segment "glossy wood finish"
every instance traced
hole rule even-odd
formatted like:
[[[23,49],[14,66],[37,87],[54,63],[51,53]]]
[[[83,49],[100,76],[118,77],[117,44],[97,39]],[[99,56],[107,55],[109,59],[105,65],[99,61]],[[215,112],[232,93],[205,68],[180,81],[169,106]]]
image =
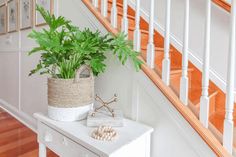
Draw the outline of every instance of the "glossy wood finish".
[[[0,108],[0,157],[38,157],[38,150],[37,135],[31,130],[25,126],[6,112]],[[47,151],[47,157],[56,157],[58,156],[51,151]]]
[[[217,155],[222,157],[231,156],[223,147],[221,143],[222,138],[218,138],[222,133],[222,129],[225,112],[225,94],[210,80],[209,86],[210,108],[210,116],[209,118],[210,122],[209,126],[210,130],[205,128],[198,119],[199,115],[199,108],[201,93],[202,75],[201,71],[196,68],[191,62],[188,62],[189,67],[188,70],[188,75],[190,76],[189,85],[189,104],[190,105],[186,106],[180,101],[179,96],[180,86],[179,88],[181,74],[182,72],[181,68],[182,64],[182,56],[180,52],[172,45],[170,46],[171,50],[170,56],[171,60],[171,80],[170,85],[168,88],[160,78],[162,71],[162,61],[164,57],[164,51],[163,53],[164,43],[164,39],[156,30],[154,33],[154,42],[156,49],[155,62],[155,66],[154,70],[149,68],[145,63],[142,67],[143,72],[145,73],[172,103],[174,107],[178,110],[189,123],[198,133],[209,146]],[[141,59],[146,62],[146,53],[148,41],[148,30],[149,26],[147,22],[142,18],[140,19],[141,39]],[[117,34],[121,28],[115,29],[110,24],[109,20],[102,17],[100,12],[93,7],[89,0],[83,0],[83,1],[89,9],[105,27],[110,33]],[[133,26],[129,25],[129,39],[133,41],[133,33],[134,31]],[[118,14],[122,14],[122,0],[117,0],[118,4],[117,5],[119,8]],[[128,15],[130,18],[135,15],[134,10],[128,6]],[[111,6],[113,0],[108,0],[109,6]],[[216,116],[221,112],[222,116]],[[108,18],[110,15],[109,10],[108,12]],[[213,133],[217,133],[217,136],[212,134]],[[110,10],[110,7],[107,8]]]

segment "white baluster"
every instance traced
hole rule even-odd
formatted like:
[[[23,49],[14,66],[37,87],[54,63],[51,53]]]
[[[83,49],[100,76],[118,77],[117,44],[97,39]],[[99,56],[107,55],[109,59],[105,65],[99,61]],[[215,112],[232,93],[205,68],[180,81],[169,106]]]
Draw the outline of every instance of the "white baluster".
[[[170,14],[171,4],[171,0],[166,0],[166,15],[165,30],[164,53],[164,58],[162,62],[163,67],[162,70],[162,79],[167,86],[170,84],[170,60],[169,56],[170,46]]]
[[[155,46],[153,42],[154,42],[154,38],[153,40],[154,36],[154,0],[151,0],[150,7],[150,12],[149,27],[149,42],[147,46],[147,64],[148,64],[150,68],[154,68],[155,62]]]
[[[107,7],[108,3],[107,5],[107,0],[101,0],[101,14],[105,17],[107,17]]]
[[[117,1],[115,0],[113,0],[111,11],[111,23],[114,28],[117,28]]]
[[[94,7],[98,8],[98,0],[92,0],[92,2],[94,6]]]
[[[134,50],[139,51],[140,51],[141,43],[141,39],[140,24],[140,0],[136,0],[136,13],[135,24],[134,39]]]
[[[127,35],[128,35],[128,20],[127,15],[128,7],[127,0],[123,0],[123,15],[122,22],[122,26],[121,30]]]
[[[235,33],[236,25],[236,0],[232,0],[231,5],[231,23],[230,42],[230,49],[228,57],[228,63],[227,82],[226,101],[226,113],[224,122],[224,126],[223,143],[224,147],[226,148],[228,152],[232,154],[233,146],[233,136],[234,124],[233,120],[234,100],[234,89],[235,83],[234,85],[235,77],[235,42],[236,42],[235,38],[236,32]]]
[[[205,127],[207,128],[208,126],[209,108],[209,95],[208,91],[209,85],[209,79],[210,53],[210,35],[211,17],[211,0],[207,0],[206,3],[206,17],[205,32],[205,36],[204,55],[203,67],[202,82],[202,94],[200,100],[200,120]]]
[[[46,157],[47,155],[46,146],[44,144],[40,143],[39,144],[39,157]]]
[[[188,90],[189,86],[188,71],[188,55],[189,37],[189,0],[185,0],[185,18],[184,31],[185,29],[184,36],[183,52],[182,59],[182,76],[180,82],[180,98],[182,102],[186,105],[188,105]]]

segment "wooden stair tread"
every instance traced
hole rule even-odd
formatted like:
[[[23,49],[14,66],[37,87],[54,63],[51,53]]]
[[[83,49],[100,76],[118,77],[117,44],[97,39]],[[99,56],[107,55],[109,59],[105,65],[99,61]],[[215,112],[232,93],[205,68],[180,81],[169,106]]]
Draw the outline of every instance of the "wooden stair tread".
[[[220,113],[217,113],[216,111],[216,113],[212,115],[209,117],[209,121],[222,133],[223,133],[224,114]],[[235,119],[234,121],[236,122]]]
[[[158,52],[163,52],[164,54],[164,48],[162,47],[155,46],[155,51]],[[142,45],[141,48],[141,50],[145,50],[146,52],[147,48],[147,45],[145,46],[146,45]],[[169,52],[173,52],[173,48],[172,50],[171,48]]]
[[[140,31],[143,35],[144,34],[148,35],[149,33],[149,31],[148,30],[140,29]],[[135,31],[135,27],[129,27],[130,32],[131,31]]]
[[[160,74],[161,73],[162,65],[162,61],[164,57],[164,48],[160,47],[155,47],[155,67],[156,71]],[[147,52],[147,46],[145,47],[146,46],[142,44],[141,47],[141,55],[146,62]],[[170,52],[174,52],[173,51],[171,48],[170,51]],[[171,56],[172,54],[170,53],[170,58],[172,58]]]
[[[127,18],[135,21],[135,16],[127,14]],[[118,11],[117,14],[119,17],[117,18],[122,17],[123,17],[123,13]],[[112,10],[108,10],[109,15],[110,15],[111,11]]]
[[[180,67],[171,67],[170,75],[171,73],[171,75],[178,74],[182,74],[182,68]],[[195,70],[193,68],[189,67],[188,70],[188,72],[192,72]]]
[[[117,5],[119,7],[123,8],[123,4],[122,1],[117,0],[116,6]],[[113,1],[112,0],[108,0],[108,3],[111,4],[112,4]]]
[[[200,99],[202,91],[202,88],[190,88],[189,91],[190,89],[189,94],[190,92],[189,97],[190,101],[197,107],[200,107]],[[209,88],[209,99],[210,99],[218,94],[219,91],[217,91],[213,89]]]

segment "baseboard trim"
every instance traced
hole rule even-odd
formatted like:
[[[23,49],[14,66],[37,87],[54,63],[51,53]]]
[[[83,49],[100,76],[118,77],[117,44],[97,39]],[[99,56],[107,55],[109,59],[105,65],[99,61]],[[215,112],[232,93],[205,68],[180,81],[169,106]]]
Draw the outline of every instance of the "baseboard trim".
[[[222,91],[226,93],[226,82],[216,71],[211,68],[210,69],[210,78]],[[195,54],[193,50],[189,49],[189,59],[198,69],[202,71],[203,63],[203,61],[197,56],[193,54]],[[170,41],[180,53],[181,51],[182,53],[183,45],[182,41],[178,39],[175,35],[171,33],[170,37]],[[154,21],[154,28],[164,37],[165,29],[158,21]],[[141,15],[144,20],[148,22],[149,20],[149,15],[145,10],[141,8],[140,11]],[[128,2],[129,6],[135,10],[135,5],[134,1],[130,0],[128,0]]]
[[[0,100],[0,107],[7,112],[12,116],[22,123],[36,133],[37,133],[36,120],[32,117],[22,111],[21,111],[14,107],[12,105],[1,99]]]

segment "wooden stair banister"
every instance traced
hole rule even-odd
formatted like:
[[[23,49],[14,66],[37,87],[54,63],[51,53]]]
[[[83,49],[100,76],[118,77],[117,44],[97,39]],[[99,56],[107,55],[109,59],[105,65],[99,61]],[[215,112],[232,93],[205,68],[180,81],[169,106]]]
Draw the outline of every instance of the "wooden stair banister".
[[[227,2],[224,0],[211,0],[220,7],[221,7],[227,11],[230,12],[231,8],[231,5]]]
[[[163,45],[168,45],[168,39],[162,37],[159,33],[154,30],[155,58],[155,68],[153,69],[148,65],[146,63],[142,66],[142,70],[162,92],[186,120],[196,131],[215,153],[217,156],[224,157],[230,157],[231,155],[222,145],[217,139],[211,132],[210,130],[206,128],[201,124],[199,120],[189,108],[192,105],[185,106],[171,87],[166,86],[166,82],[161,79],[160,74],[167,68],[162,68],[166,63],[162,62],[162,58],[168,58],[170,64],[169,69],[170,71],[168,76],[170,80],[171,76],[177,77],[175,79],[180,79],[182,71],[181,66],[181,60],[182,56],[169,42],[169,50],[165,51],[168,47]],[[148,23],[141,17],[136,14],[135,16],[135,10],[128,6],[127,10],[127,17],[130,16],[128,19],[134,21],[134,19],[139,19],[135,22],[135,26],[131,27],[128,24],[128,37],[132,40],[136,38],[134,34],[135,30],[139,29],[140,35],[140,48],[142,56],[144,56],[139,58],[145,62],[147,58],[147,45],[150,38],[150,34],[153,35],[147,30],[150,30]],[[109,18],[104,18],[99,10],[95,8],[89,0],[82,0],[88,8],[104,26],[110,33],[117,34],[121,29],[122,25],[118,23],[118,28],[116,29],[110,24]],[[200,87],[202,83],[198,80],[201,76],[199,70],[190,63],[189,64],[187,72],[193,74],[193,81],[190,81],[191,83],[189,87],[190,91],[188,92],[193,92],[196,87]],[[209,86],[212,90],[209,95],[210,99],[215,100],[223,93],[220,89],[214,86],[212,82],[210,82]],[[118,21],[122,21],[124,13],[122,0],[117,0],[118,12]],[[219,105],[215,103],[215,109],[212,109],[212,113],[211,117],[215,116],[216,112],[217,114]],[[200,103],[197,103],[193,106],[197,113],[198,112],[197,105]],[[112,0],[108,0],[108,6],[113,6],[112,5]],[[180,67],[180,69],[174,69],[177,71],[173,71],[173,67]],[[110,16],[110,8],[108,7],[108,17]],[[195,97],[196,100],[200,98],[200,94]],[[169,56],[175,58],[172,60],[170,60]],[[169,8],[170,2],[171,1],[167,2]],[[167,37],[170,35],[167,30]],[[210,121],[209,126],[213,126]],[[158,71],[159,67],[161,67],[161,70]],[[140,7],[136,7],[139,11]],[[166,22],[168,25],[168,18]],[[172,50],[171,54],[168,53]],[[166,14],[169,14],[168,10]],[[164,46],[164,51],[162,50]],[[201,92],[201,88],[199,91]],[[159,56],[160,58],[156,57]],[[173,87],[176,88],[177,86]],[[136,18],[133,17],[136,16]]]
[[[144,72],[163,93],[169,100],[173,105],[180,113],[185,119],[202,138],[209,146],[214,152],[217,156],[222,157],[232,157],[222,146],[220,142],[216,139],[212,133],[200,123],[196,116],[192,113],[192,111],[188,109],[188,107],[184,105],[170,88],[165,85],[156,73],[145,64],[141,67]]]

